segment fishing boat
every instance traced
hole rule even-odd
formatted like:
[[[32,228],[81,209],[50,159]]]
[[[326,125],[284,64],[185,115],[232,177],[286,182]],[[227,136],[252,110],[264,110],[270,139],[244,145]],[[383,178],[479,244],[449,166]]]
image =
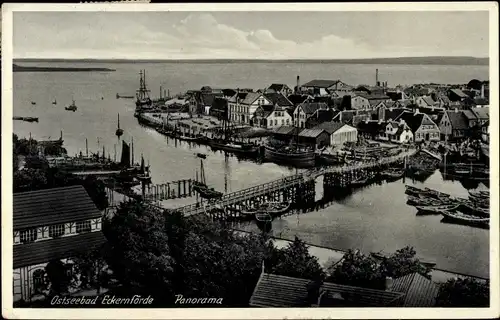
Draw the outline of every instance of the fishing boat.
[[[436,206],[416,206],[417,211],[418,209],[418,214],[439,214],[444,210],[455,210],[460,206],[458,205],[440,205]]]
[[[32,101],[31,100],[31,105],[36,105],[36,102]]]
[[[207,155],[202,153],[196,153],[196,156],[202,159],[206,159]]]
[[[255,219],[257,223],[258,226],[266,231],[268,231],[272,226],[272,216],[267,213],[264,212],[260,212],[255,214]]]
[[[118,113],[118,123],[117,128],[115,133],[118,138],[120,138],[123,134],[124,133],[123,129],[120,128],[120,118]]]
[[[215,199],[223,197],[223,193],[215,190],[214,188],[210,188],[206,183],[205,175],[204,171],[203,160],[205,158],[198,156],[198,153],[197,155],[200,159],[200,168],[201,178],[199,182],[197,179],[192,183],[192,190],[198,193],[202,198],[207,199]]]
[[[355,180],[353,180],[350,184],[350,185],[355,187],[360,186],[361,186],[365,185],[368,181],[370,179],[366,178],[359,178]]]
[[[259,212],[265,212],[271,215],[272,216],[276,216],[284,213],[289,210],[291,206],[291,202],[268,202],[260,204],[259,205],[253,208],[244,208],[246,209],[240,211],[244,215],[250,215],[255,214]]]
[[[252,143],[239,142],[220,139],[208,139],[208,145],[214,149],[219,150],[225,151],[233,153],[242,154],[250,156],[256,155],[258,151],[259,147]],[[194,138],[195,140],[198,138]]]
[[[126,99],[134,99],[134,96],[127,96],[119,95],[117,92],[116,97],[116,99],[121,99],[119,98]]]
[[[442,211],[441,213],[444,217],[444,219],[446,219],[460,223],[478,226],[489,226],[489,218],[483,218],[463,213],[460,211],[454,210],[456,211]]]
[[[489,200],[490,195],[488,191],[479,191],[473,192],[475,191],[469,191],[469,198],[479,199],[483,199],[488,198]]]
[[[37,117],[23,117],[22,120],[28,122],[38,122],[39,118]]]
[[[13,120],[23,120],[24,118],[23,117],[15,116],[14,115]]]
[[[51,103],[54,105],[58,104],[57,103],[56,99],[53,99],[55,100]]]
[[[276,163],[281,164],[288,164],[293,165],[299,167],[311,167],[315,165],[315,160],[316,154],[312,149],[308,148],[301,148],[298,146],[289,146],[277,147],[269,145],[266,145],[264,154],[265,160]]]
[[[77,109],[77,107],[74,100],[73,100],[71,105],[64,108],[66,109],[64,110],[71,111],[75,112]]]
[[[436,206],[443,205],[443,203],[439,200],[426,197],[417,197],[408,195],[408,199],[406,203],[409,205],[418,206]]]
[[[401,178],[404,174],[404,170],[396,169],[392,169],[381,172],[382,176],[388,179],[397,179]]]
[[[425,194],[429,196],[437,199],[442,200],[449,198],[450,198],[450,195],[439,191],[427,188],[424,189]]]
[[[146,74],[145,70],[141,70],[140,73],[140,83],[138,91],[137,89],[136,100],[136,111],[140,111],[144,108],[150,108],[152,105],[152,101],[149,95],[150,90],[147,88],[146,83]]]
[[[376,259],[381,260],[388,259],[386,258],[390,257],[390,254],[386,253],[382,251],[378,251],[380,252],[371,252],[370,255]],[[428,268],[432,268],[436,266],[436,263],[432,261],[428,261],[418,258],[418,259],[422,265],[426,266]]]
[[[482,208],[473,204],[472,205],[468,204],[460,204],[459,210],[467,214],[470,214],[475,216],[484,217],[489,217],[490,215],[489,208]]]

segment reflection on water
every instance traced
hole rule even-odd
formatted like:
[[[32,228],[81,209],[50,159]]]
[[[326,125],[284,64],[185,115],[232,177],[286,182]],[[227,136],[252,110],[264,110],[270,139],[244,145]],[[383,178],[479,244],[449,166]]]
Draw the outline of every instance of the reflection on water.
[[[117,113],[120,113],[120,126],[125,131],[121,139],[130,143],[133,137],[135,158],[137,162],[141,154],[149,161],[155,184],[194,177],[201,164],[195,153],[204,153],[208,155],[204,163],[207,183],[219,191],[232,192],[293,174],[296,170],[271,163],[258,163],[240,159],[222,152],[213,152],[210,148],[168,138],[151,129],[141,126],[133,116],[135,106],[133,100],[116,99],[116,93],[127,94],[135,91],[138,80],[137,72],[145,66],[124,64],[109,67],[117,69],[115,73],[14,73],[14,116],[28,116],[39,117],[39,123],[14,121],[14,132],[21,137],[28,137],[30,132],[35,139],[57,139],[63,129],[64,146],[70,154],[85,152],[85,137],[91,151],[102,150],[103,146],[113,153],[116,144],[117,154],[121,154],[121,142],[115,135]],[[400,180],[390,183],[374,184],[358,190],[344,198],[331,202],[329,206],[305,213],[297,213],[273,221],[273,234],[289,238],[297,235],[310,243],[340,249],[358,248],[366,252],[383,250],[394,251],[406,245],[414,246],[421,257],[437,262],[438,267],[488,277],[489,262],[489,239],[487,230],[440,222],[441,216],[416,216],[416,208],[406,205],[404,183],[422,188],[427,187],[458,196],[467,197],[467,188],[485,189],[484,183],[478,182],[444,180],[437,170],[424,181]],[[189,70],[178,71],[174,65],[148,69],[150,82],[177,91],[200,88],[209,84],[224,86],[227,79],[217,68],[199,65],[211,78],[192,77]],[[237,84],[241,87],[259,87],[266,83],[266,73],[270,83],[280,80],[286,84],[288,76],[271,74],[257,65],[251,65],[251,73],[238,71],[232,75],[245,75],[240,79],[231,79],[231,84]],[[196,201],[194,197],[164,201],[165,206],[175,207]],[[358,67],[364,70],[357,75],[358,79],[345,79],[349,83],[361,83],[367,67]],[[64,107],[71,103],[74,98],[78,107],[76,112],[65,111]],[[311,71],[311,78],[320,77],[326,66]],[[249,230],[258,230],[254,223],[243,226]],[[464,81],[475,78],[467,73]],[[409,74],[407,69],[402,72],[397,71],[399,75]],[[188,68],[190,64],[183,64],[177,68]],[[453,75],[453,82],[462,76]],[[179,89],[180,83],[189,87]],[[449,74],[449,67],[441,74]],[[297,74],[293,73],[289,78],[293,80]],[[59,104],[51,105],[55,98]],[[260,68],[258,73],[252,72],[256,68]],[[36,101],[37,105],[31,105],[31,101]],[[410,68],[406,66],[393,68]],[[218,79],[215,83],[209,80]],[[357,66],[348,68],[354,70]]]

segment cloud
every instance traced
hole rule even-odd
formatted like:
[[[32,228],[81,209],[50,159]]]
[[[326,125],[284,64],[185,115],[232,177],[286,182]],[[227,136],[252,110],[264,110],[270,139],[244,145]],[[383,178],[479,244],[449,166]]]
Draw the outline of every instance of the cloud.
[[[144,16],[128,16],[118,13],[109,13],[100,15],[78,14],[66,19],[56,19],[52,16],[46,16],[42,19],[36,19],[33,15],[14,23],[14,57],[60,57],[79,58],[194,59],[232,58],[249,59],[255,58],[272,59],[328,59],[389,57],[415,55],[443,55],[442,49],[430,43],[424,46],[400,47],[382,41],[370,44],[361,40],[345,38],[335,34],[317,37],[312,30],[310,39],[301,42],[288,39],[279,39],[268,29],[243,30],[218,22],[211,13],[192,13],[180,20],[172,22],[168,15]],[[466,55],[470,54],[465,47],[460,53]]]

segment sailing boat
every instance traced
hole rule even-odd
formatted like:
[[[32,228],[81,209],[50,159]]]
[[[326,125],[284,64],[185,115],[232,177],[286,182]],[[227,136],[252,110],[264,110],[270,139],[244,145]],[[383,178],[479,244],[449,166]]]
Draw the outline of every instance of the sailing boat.
[[[150,99],[149,94],[150,90],[148,88],[147,90],[146,81],[146,74],[145,70],[141,70],[140,73],[140,85],[136,95],[137,100],[136,101],[136,112],[140,111],[144,108],[150,108],[152,104],[152,100]]]
[[[71,105],[67,107],[65,107],[65,110],[70,111],[71,111],[75,112],[77,109],[77,107],[75,103],[75,100],[73,100]]]
[[[213,188],[209,188],[206,182],[203,164],[203,159],[204,158],[199,155],[196,156],[200,158],[200,163],[201,181],[194,181],[193,186],[193,191],[199,193],[202,198],[209,199],[213,199],[220,198],[224,195],[221,192],[217,191]]]
[[[115,133],[118,138],[120,138],[123,134],[123,129],[120,128],[120,122],[119,113],[118,115],[118,126],[116,130],[116,133]]]
[[[223,127],[221,131],[219,137],[208,139],[208,145],[212,147],[213,149],[225,151],[251,157],[256,155],[259,149],[259,146],[253,143],[240,141],[236,141],[233,139],[231,137],[232,130],[230,129],[231,125],[225,116],[222,122]]]
[[[294,127],[295,133],[295,144],[291,143],[290,145],[275,145],[271,142],[265,146],[265,150],[264,154],[265,160],[276,163],[290,164],[299,167],[311,167],[315,165],[315,153],[313,148],[305,147],[301,147],[299,144],[299,134],[300,130],[298,127]]]

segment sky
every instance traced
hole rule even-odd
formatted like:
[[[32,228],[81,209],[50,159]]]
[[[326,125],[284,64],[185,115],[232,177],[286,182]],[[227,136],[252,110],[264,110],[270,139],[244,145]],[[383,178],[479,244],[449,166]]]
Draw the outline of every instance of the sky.
[[[13,12],[13,32],[14,58],[121,59],[343,59],[428,56],[464,56],[489,57],[489,24],[488,11],[448,12],[227,12],[164,12]]]

